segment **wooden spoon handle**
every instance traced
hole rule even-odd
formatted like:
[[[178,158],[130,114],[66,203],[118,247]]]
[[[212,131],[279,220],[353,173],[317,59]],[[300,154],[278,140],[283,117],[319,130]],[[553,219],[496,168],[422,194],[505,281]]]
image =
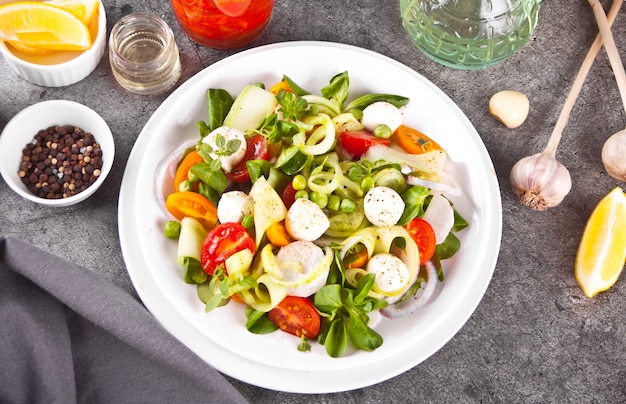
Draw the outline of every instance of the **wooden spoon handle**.
[[[582,88],[582,87],[594,61],[602,46],[603,36],[598,34],[590,48],[571,87],[570,91],[563,106],[552,133],[545,151],[555,154],[563,132],[567,124],[569,117]],[[608,14],[608,24],[612,25],[618,14],[624,0],[614,0]]]
[[[616,79],[622,100],[623,105],[626,111],[626,73],[617,49],[607,18],[601,5],[598,0],[589,0],[590,5],[591,5],[602,36],[604,41],[604,46]]]

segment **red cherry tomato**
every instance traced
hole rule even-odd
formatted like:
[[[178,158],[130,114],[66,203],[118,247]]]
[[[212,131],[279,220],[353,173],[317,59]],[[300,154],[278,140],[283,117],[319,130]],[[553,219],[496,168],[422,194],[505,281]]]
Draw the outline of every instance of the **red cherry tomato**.
[[[352,155],[357,159],[367,152],[370,147],[374,145],[381,144],[386,146],[390,146],[391,140],[389,139],[377,138],[371,133],[362,129],[361,131],[345,131],[340,134],[340,143],[342,148],[348,153]]]
[[[257,134],[246,139],[247,147],[246,152],[243,158],[234,168],[232,172],[226,174],[227,178],[232,182],[241,183],[250,182],[250,176],[247,167],[246,162],[250,160],[255,160],[259,159],[268,160],[270,156],[267,145],[267,140],[263,135]]]
[[[253,254],[255,250],[255,242],[243,226],[239,223],[224,223],[218,225],[206,235],[201,251],[201,264],[204,271],[210,275],[214,274],[216,268],[221,265],[231,256],[235,253],[248,248]]]
[[[287,209],[289,209],[294,202],[295,200],[295,195],[297,191],[293,187],[291,182],[289,182],[285,187],[282,192],[281,194],[281,198]]]
[[[431,259],[435,251],[436,245],[436,241],[434,231],[431,225],[426,221],[420,218],[414,218],[412,221],[405,225],[405,227],[408,232],[417,245],[420,257],[420,265],[422,265]]]
[[[308,298],[292,296],[287,296],[273,309],[269,313],[269,319],[282,330],[298,337],[304,336],[308,339],[312,339],[318,336],[320,329],[320,314]]]

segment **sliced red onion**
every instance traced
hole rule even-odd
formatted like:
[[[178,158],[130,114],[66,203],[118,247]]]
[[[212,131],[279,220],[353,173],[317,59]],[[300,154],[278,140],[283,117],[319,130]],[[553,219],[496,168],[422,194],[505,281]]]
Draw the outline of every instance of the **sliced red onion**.
[[[414,313],[428,302],[432,296],[437,284],[437,271],[431,260],[425,263],[428,279],[424,286],[413,296],[409,296],[406,300],[399,304],[392,304],[380,310],[380,313],[384,316],[393,319],[400,318]]]

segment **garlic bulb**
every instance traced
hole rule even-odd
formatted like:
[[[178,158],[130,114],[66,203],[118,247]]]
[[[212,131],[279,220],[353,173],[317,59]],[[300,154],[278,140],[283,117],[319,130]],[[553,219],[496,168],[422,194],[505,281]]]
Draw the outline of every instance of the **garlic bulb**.
[[[626,181],[626,129],[611,135],[604,144],[602,150],[602,161],[607,172],[612,177],[621,181]]]
[[[571,178],[568,169],[557,161],[553,154],[545,151],[524,158],[518,161],[513,167],[510,174],[510,182],[514,192],[518,195],[520,203],[539,211],[544,211],[559,204],[569,192],[571,188]]]

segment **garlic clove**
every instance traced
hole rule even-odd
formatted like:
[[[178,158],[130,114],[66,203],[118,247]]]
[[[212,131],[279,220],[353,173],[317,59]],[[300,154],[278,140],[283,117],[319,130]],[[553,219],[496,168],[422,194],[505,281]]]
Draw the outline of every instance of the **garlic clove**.
[[[520,203],[539,211],[544,211],[551,207],[557,206],[571,190],[571,178],[568,169],[557,161],[553,155],[544,151],[544,152],[523,158],[516,163],[513,167],[510,174],[510,181],[513,191],[518,195]]]
[[[601,155],[603,164],[608,174],[618,180],[626,182],[626,129],[611,135],[606,141],[603,146]]]
[[[489,110],[492,115],[506,126],[511,129],[519,127],[523,123],[525,122],[529,112],[529,100],[526,95],[518,91],[510,90],[505,90],[496,93],[491,98],[489,102]]]

